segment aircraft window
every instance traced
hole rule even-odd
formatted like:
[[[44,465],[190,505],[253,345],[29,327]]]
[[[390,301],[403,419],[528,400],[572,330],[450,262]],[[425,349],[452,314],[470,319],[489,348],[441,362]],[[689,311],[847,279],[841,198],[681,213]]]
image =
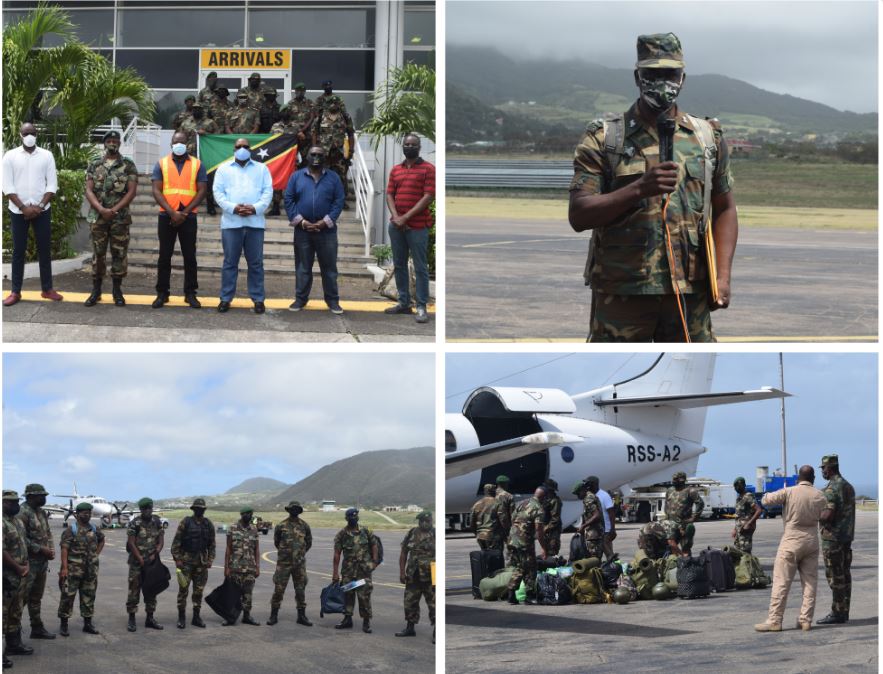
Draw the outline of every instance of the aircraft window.
[[[455,452],[457,449],[457,445],[456,438],[452,432],[445,430],[445,452],[448,453]]]
[[[565,463],[569,463],[573,461],[574,457],[574,452],[572,448],[568,446],[566,446],[561,449],[561,458]]]

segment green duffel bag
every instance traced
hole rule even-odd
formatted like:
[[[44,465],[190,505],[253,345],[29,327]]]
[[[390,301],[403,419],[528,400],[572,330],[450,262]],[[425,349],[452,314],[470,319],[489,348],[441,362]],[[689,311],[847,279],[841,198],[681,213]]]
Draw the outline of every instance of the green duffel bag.
[[[506,597],[508,591],[507,587],[516,568],[511,567],[507,567],[496,572],[489,577],[482,579],[479,584],[479,589],[482,599],[488,601],[494,601],[502,599]]]
[[[742,553],[735,565],[735,587],[738,589],[765,588],[770,584],[771,580],[764,572],[757,557],[747,553]]]
[[[649,600],[653,598],[652,589],[654,585],[659,582],[657,567],[653,560],[645,556],[637,563],[631,567],[629,573],[637,591],[639,599]]]

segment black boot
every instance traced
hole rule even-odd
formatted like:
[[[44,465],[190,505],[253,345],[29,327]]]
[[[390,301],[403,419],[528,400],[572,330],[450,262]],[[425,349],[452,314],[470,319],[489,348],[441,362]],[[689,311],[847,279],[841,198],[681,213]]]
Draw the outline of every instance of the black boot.
[[[192,625],[201,628],[207,627],[200,617],[200,608],[195,607],[193,610],[193,616],[191,622]]]
[[[841,624],[847,622],[848,618],[841,614],[831,612],[826,616],[816,621],[817,624],[825,625],[826,624]]]
[[[59,634],[64,637],[69,637],[68,624],[68,618],[61,618],[60,623]]]
[[[537,604],[536,600],[535,595],[527,594],[524,603],[527,605],[535,605]]]
[[[519,603],[518,599],[516,597],[516,589],[515,591],[514,589],[509,591],[508,602],[511,604],[518,605]]]
[[[433,625],[432,643],[435,644],[435,625]]]
[[[241,619],[242,624],[254,625],[256,626],[260,624],[252,618],[249,611],[243,611],[242,620]]]
[[[158,293],[155,299],[152,304],[152,308],[161,308],[169,301],[170,297],[170,293]]]
[[[32,626],[30,636],[31,639],[45,639],[50,640],[56,638],[56,635],[47,631],[44,625],[41,624],[36,626]]]
[[[405,627],[402,631],[395,633],[395,637],[412,637],[416,636],[413,622],[408,621]]]
[[[158,630],[162,630],[165,628],[154,619],[154,613],[148,612],[146,615],[145,627]]]
[[[93,287],[92,292],[89,296],[84,302],[84,306],[91,307],[95,305],[101,298],[102,281],[99,279],[93,281]]]
[[[365,618],[363,621],[362,631],[365,633],[372,633],[372,630],[370,626],[370,619]]]
[[[308,620],[305,613],[305,609],[298,609],[298,613],[297,624],[308,626],[312,626],[314,624]]]
[[[95,627],[92,622],[92,618],[84,618],[83,632],[96,635],[101,634]],[[134,618],[134,614],[132,617]]]
[[[13,667],[13,662],[9,659],[6,656],[5,650],[4,649],[3,658],[3,668],[5,669]]]
[[[279,204],[275,203],[272,207],[266,214],[268,216],[278,216],[280,215],[280,211]]]
[[[15,632],[7,634],[7,654],[12,655],[29,655],[33,653],[33,648],[22,643],[21,631],[19,627],[19,630]]]
[[[278,608],[271,608],[271,614],[266,624],[269,625],[273,625],[277,624],[278,620]]]
[[[189,306],[191,308],[198,309],[202,306],[195,294],[191,293],[185,295],[185,301]]]
[[[180,629],[185,629],[186,625],[186,613],[185,609],[178,609],[178,620],[175,626]]]
[[[112,294],[115,306],[125,306],[126,302],[121,289],[122,278],[113,278],[113,285]]]
[[[352,616],[345,615],[342,621],[336,625],[335,624],[335,629],[349,629],[353,628]]]
[[[130,632],[135,632],[137,628],[136,627],[135,614],[133,613],[128,614],[128,619],[127,630]]]

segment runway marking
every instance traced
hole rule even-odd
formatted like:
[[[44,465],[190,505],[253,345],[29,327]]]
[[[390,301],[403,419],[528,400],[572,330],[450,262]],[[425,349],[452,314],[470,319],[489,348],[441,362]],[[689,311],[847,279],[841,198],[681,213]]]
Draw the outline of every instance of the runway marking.
[[[718,338],[718,343],[761,342],[877,342],[878,336],[870,335],[868,336],[760,336],[728,337]],[[525,337],[523,338],[447,338],[447,343],[467,343],[471,342],[478,343],[586,343],[585,338],[551,338]]]
[[[368,511],[374,513],[382,517],[391,523],[395,525],[396,525],[400,524],[385,514],[378,511]]]
[[[343,300],[339,303],[345,311],[373,313],[379,313],[395,304],[391,301],[351,301]],[[125,293],[126,305],[151,306],[156,295],[138,295]],[[265,299],[266,309],[287,310],[293,299]],[[64,302],[84,302],[89,295],[88,293],[68,292],[57,289],[64,297]],[[22,301],[54,302],[42,297],[39,291],[22,291]],[[236,298],[231,303],[231,308],[252,310],[254,305],[250,299]],[[317,311],[328,311],[327,307],[323,301],[312,300],[305,306],[304,310]],[[181,296],[171,296],[169,302],[164,306],[171,307],[190,308]],[[203,309],[214,309],[217,305],[214,297],[209,300],[202,298]],[[109,292],[105,292],[99,304],[112,305],[113,301]],[[427,309],[428,313],[435,313],[435,305],[428,305]]]
[[[398,589],[404,589],[404,585],[396,583],[396,584],[374,581],[372,580],[373,585],[378,586],[383,586]],[[334,577],[330,574],[316,571],[308,569],[306,569],[307,573],[310,574],[330,579]],[[275,562],[267,557],[267,555],[274,554],[276,550],[272,550],[262,554],[261,557],[266,562],[275,564]]]
[[[488,242],[472,244],[466,244],[459,246],[453,246],[451,247],[470,248],[475,248],[522,243],[539,243],[563,241],[574,241],[576,237],[562,237],[560,238],[548,238],[528,240],[520,240]]]

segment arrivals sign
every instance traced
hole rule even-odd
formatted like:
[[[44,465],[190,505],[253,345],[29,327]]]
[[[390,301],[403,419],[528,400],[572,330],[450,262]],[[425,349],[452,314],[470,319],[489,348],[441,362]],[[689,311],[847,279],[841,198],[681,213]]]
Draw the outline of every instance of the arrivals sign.
[[[253,69],[276,69],[289,70],[291,66],[291,51],[287,49],[201,49],[201,69],[221,70],[228,69],[232,70]]]

